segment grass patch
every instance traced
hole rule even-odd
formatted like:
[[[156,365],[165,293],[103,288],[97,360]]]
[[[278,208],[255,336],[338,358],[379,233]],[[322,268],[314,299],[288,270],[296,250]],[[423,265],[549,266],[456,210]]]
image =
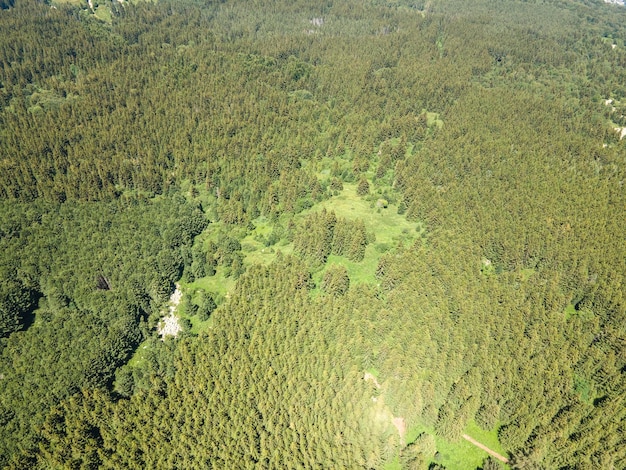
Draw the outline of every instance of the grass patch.
[[[290,254],[294,251],[292,245],[283,238],[270,245],[266,242],[271,239],[274,229],[274,225],[265,217],[260,217],[253,221],[255,228],[251,231],[241,240],[242,250],[244,254],[244,264],[247,266],[258,264],[267,265],[274,261],[276,257],[278,250],[284,254]]]
[[[236,283],[235,279],[231,277],[227,277],[223,276],[224,268],[218,268],[215,275],[199,278],[192,282],[188,283],[180,282],[182,292],[190,292],[192,296],[193,302],[197,304],[201,292],[209,293],[218,306],[223,303]],[[177,316],[188,319],[191,323],[191,328],[190,332],[194,335],[212,328],[213,320],[212,314],[207,320],[202,320],[196,315],[188,315],[184,310],[182,301],[176,311]]]
[[[405,444],[409,444],[414,442],[422,433],[427,432],[430,434],[433,434],[432,430],[429,432],[426,427],[419,425],[413,427],[408,429],[405,435]]]
[[[575,303],[571,303],[567,305],[564,311],[564,315],[566,320],[567,320],[575,316],[579,317],[583,320],[588,321],[592,320],[595,316],[593,311],[588,308],[583,308],[577,309]]]
[[[481,263],[481,267],[480,271],[483,275],[488,277],[491,276],[496,275],[496,269],[492,262],[490,261],[491,260],[483,259]]]
[[[375,208],[375,201],[370,201],[356,194],[356,184],[344,183],[344,189],[336,196],[317,204],[313,207],[293,216],[293,221],[297,224],[309,214],[324,209],[335,212],[338,218],[363,221],[367,232],[373,236],[366,249],[364,260],[355,263],[344,256],[330,255],[325,265],[312,274],[315,282],[319,286],[326,268],[332,263],[340,264],[346,267],[352,283],[376,283],[375,272],[381,255],[400,246],[407,246],[425,236],[425,229],[418,223],[410,222],[397,213],[397,206],[391,203],[385,208]],[[264,217],[259,217],[253,221],[254,228],[250,230],[240,229],[233,229],[231,236],[238,238],[241,244],[245,267],[259,264],[266,265],[274,261],[279,250],[284,255],[293,254],[293,244],[286,239],[284,232],[278,240],[274,232],[276,224]],[[224,276],[219,268],[215,276],[199,278],[189,284],[181,283],[185,290],[195,290],[200,289],[217,294],[223,298],[234,285],[235,280]],[[218,222],[210,225],[199,238],[201,243],[216,242],[220,231],[225,227]],[[289,215],[281,218],[279,225],[286,226],[289,220]]]
[[[431,461],[444,466],[448,470],[466,470],[479,468],[488,454],[464,439],[460,439],[458,443],[452,443],[435,436],[435,440],[438,453],[438,460]]]
[[[440,117],[439,113],[431,112],[426,112],[427,120],[427,126],[430,127],[436,126],[439,129],[443,127],[444,122],[440,118]]]
[[[415,222],[410,222],[397,213],[397,205],[389,204],[387,208],[383,208],[379,210],[375,207],[370,207],[373,203],[356,195],[356,184],[344,183],[344,188],[339,195],[318,204],[308,211],[308,213],[325,208],[329,211],[334,211],[337,216],[353,220],[360,219],[365,223],[367,231],[375,234],[375,244],[379,245],[384,244],[395,246],[401,241],[405,243],[411,243],[423,233],[423,227]]]
[[[347,269],[351,284],[352,283],[373,283],[377,282],[375,275],[379,256],[371,246],[368,246],[366,250],[364,259],[360,262],[354,262],[342,256],[330,255],[325,267],[331,264],[341,264]]]
[[[593,399],[595,398],[595,393],[593,385],[591,381],[583,377],[576,374],[574,377],[574,392],[579,395],[580,399],[585,402],[590,404],[593,403]]]
[[[384,465],[384,470],[403,470],[399,458],[400,457],[396,455],[393,460],[389,462]]]
[[[421,433],[428,433],[434,437],[435,442],[438,454],[437,459],[432,458],[429,463],[436,463],[443,466],[448,470],[462,470],[475,469],[480,467],[489,454],[462,438],[457,442],[450,442],[436,435],[432,428],[418,425],[408,430],[405,439],[407,444],[414,442]],[[486,431],[479,427],[475,422],[470,421],[463,432],[501,455],[506,456],[506,452],[502,447],[498,440],[497,433],[497,427],[490,431]],[[391,467],[393,462],[389,462],[389,467],[385,466],[386,470],[396,469],[400,467]],[[508,469],[508,466],[503,464],[504,468]]]
[[[148,338],[148,339],[139,344],[133,355],[127,363],[128,366],[134,368],[146,368],[148,364],[147,363],[148,361],[147,356],[152,353],[154,347],[153,342],[158,340],[155,338]]]
[[[338,217],[353,220],[359,219],[363,221],[367,232],[373,236],[365,251],[364,259],[359,262],[352,261],[344,256],[330,255],[324,268],[314,274],[314,281],[319,285],[326,267],[331,264],[340,264],[346,267],[352,283],[376,283],[375,273],[380,256],[400,245],[408,246],[424,235],[424,229],[420,224],[408,221],[401,215],[397,214],[397,206],[389,204],[387,208],[381,208],[371,207],[372,202],[356,195],[356,184],[344,183],[344,190],[337,196],[317,204],[312,208],[304,212],[301,217],[324,209],[334,212]]]
[[[564,314],[566,319],[570,318],[570,317],[578,314],[578,312],[576,309],[574,304],[573,303],[569,303],[571,304],[568,304],[564,311]]]
[[[481,428],[472,420],[468,424],[465,429],[466,434],[498,453],[506,457],[507,455],[506,451],[501,445],[498,439],[498,426],[489,431],[486,431]]]
[[[94,14],[94,16],[100,20],[108,24],[112,24],[112,16],[110,8],[102,5],[100,5],[95,9]]]
[[[245,266],[258,264],[267,265],[275,260],[277,252],[280,251],[283,255],[287,255],[293,253],[293,246],[290,244],[286,244],[282,245],[278,244],[278,246],[268,247],[261,246],[256,250],[245,254],[244,262]]]
[[[270,235],[273,230],[273,226],[271,222],[265,216],[261,216],[253,221],[253,225],[255,226],[254,235],[260,236],[264,236],[266,237]]]
[[[186,314],[179,314],[179,318],[185,318],[189,320],[191,324],[191,328],[190,332],[193,334],[198,334],[211,328],[213,324],[213,317],[211,316],[206,320],[202,321],[198,316],[190,316]]]
[[[223,274],[223,269],[218,268],[215,275],[199,278],[192,282],[186,283],[180,282],[183,291],[190,291],[195,293],[200,290],[214,294],[214,300],[219,304],[218,299],[223,299],[226,295],[234,286],[236,281],[231,277],[225,277]]]
[[[51,3],[54,5],[58,5],[69,4],[75,6],[82,6],[87,7],[87,3],[86,0],[55,0]]]

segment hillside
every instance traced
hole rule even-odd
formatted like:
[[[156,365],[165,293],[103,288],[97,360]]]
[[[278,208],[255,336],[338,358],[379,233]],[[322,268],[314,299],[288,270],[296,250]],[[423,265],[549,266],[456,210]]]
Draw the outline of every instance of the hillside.
[[[284,2],[278,1],[37,2],[36,0],[0,1],[0,62],[0,467],[12,469],[85,468],[210,468],[483,469],[512,468],[578,469],[626,467],[626,307],[624,302],[626,193],[626,10],[601,2],[486,0]],[[158,335],[164,317],[175,335]]]

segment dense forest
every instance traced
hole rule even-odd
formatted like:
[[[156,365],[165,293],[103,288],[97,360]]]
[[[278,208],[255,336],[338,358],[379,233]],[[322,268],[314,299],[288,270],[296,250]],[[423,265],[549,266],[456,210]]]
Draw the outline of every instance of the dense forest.
[[[626,138],[626,9],[594,0],[313,0],[309,1],[161,0],[154,2],[0,0],[0,467],[9,469],[176,468],[550,469],[626,469]],[[183,293],[176,314],[182,330],[176,337],[158,337],[174,289]],[[468,434],[505,456],[506,464],[466,441]]]

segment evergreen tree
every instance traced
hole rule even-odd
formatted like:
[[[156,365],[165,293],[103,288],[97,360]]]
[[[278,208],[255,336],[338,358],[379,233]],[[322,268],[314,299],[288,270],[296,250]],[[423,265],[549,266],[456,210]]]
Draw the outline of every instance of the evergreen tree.
[[[357,195],[362,196],[369,194],[370,188],[369,189],[369,184],[366,178],[362,177],[359,180],[357,187]]]
[[[325,292],[336,296],[345,294],[349,287],[350,283],[350,279],[346,268],[342,265],[331,264],[327,269],[323,277],[321,287]]]

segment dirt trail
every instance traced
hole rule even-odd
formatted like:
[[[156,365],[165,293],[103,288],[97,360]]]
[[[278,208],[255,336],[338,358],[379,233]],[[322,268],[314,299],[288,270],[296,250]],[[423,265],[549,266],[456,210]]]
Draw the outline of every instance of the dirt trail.
[[[508,463],[508,459],[475,440],[469,436],[463,433],[462,437],[474,445],[485,451],[490,454],[490,455],[503,462],[504,463]]]

